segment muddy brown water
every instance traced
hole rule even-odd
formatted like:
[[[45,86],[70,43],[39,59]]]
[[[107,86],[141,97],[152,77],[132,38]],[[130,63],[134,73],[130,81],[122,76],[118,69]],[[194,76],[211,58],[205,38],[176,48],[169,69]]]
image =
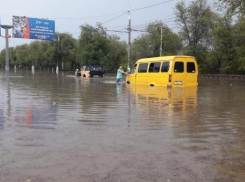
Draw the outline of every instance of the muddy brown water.
[[[95,182],[99,181],[108,182],[127,181],[188,182],[245,181],[245,80],[199,79],[199,88],[177,89],[155,88],[122,84],[115,84],[115,75],[107,75],[103,77],[86,78],[76,77],[71,73],[61,73],[57,75],[50,72],[37,72],[33,74],[27,71],[11,72],[8,80],[3,70],[0,70],[0,182],[17,182]]]

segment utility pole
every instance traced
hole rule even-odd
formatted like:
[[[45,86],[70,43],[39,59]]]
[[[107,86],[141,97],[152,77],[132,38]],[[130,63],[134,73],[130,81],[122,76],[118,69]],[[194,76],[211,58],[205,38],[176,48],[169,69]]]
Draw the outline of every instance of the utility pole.
[[[162,36],[163,32],[163,28],[161,24],[161,37],[160,50],[160,58],[162,55],[162,43],[163,39],[162,41],[163,38],[163,34]]]
[[[58,45],[57,50],[57,60],[56,73],[57,75],[59,72],[59,68],[58,64],[59,60],[59,36],[57,36],[57,41]]]
[[[129,72],[130,70],[129,71],[130,67],[131,52],[131,30],[132,32],[131,25],[131,20],[130,7],[128,11],[129,15],[129,19],[128,32],[128,68],[127,68]]]
[[[5,62],[6,62],[5,66],[5,70],[8,71],[9,71],[9,40],[8,40],[10,37],[10,35],[8,35],[8,29],[10,29],[14,26],[10,25],[1,25],[2,28],[5,29],[5,39],[6,43],[5,54]]]

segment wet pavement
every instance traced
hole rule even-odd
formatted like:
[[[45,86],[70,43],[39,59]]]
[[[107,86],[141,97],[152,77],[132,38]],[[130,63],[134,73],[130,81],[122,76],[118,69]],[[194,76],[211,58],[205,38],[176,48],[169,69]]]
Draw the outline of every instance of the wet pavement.
[[[155,88],[122,84],[115,84],[114,75],[107,75],[102,78],[97,77],[89,78],[76,77],[71,73],[61,73],[57,75],[50,72],[42,72],[38,71],[34,74],[27,71],[11,72],[7,80],[4,70],[0,70],[0,182],[6,182],[73,182],[105,182],[130,181],[189,182],[244,181],[245,177],[245,81],[240,80],[200,79],[199,88],[177,89]]]

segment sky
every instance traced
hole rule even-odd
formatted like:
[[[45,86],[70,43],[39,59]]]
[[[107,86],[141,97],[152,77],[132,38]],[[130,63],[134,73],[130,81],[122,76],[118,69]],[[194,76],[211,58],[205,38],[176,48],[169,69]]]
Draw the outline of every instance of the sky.
[[[127,41],[127,33],[123,32],[115,32],[118,31],[126,31],[128,23],[128,16],[127,12],[130,6],[131,13],[132,29],[143,30],[148,23],[161,20],[170,27],[173,31],[178,32],[178,27],[174,20],[175,16],[175,5],[181,0],[7,0],[9,1],[3,0],[0,6],[1,24],[12,25],[12,16],[28,16],[26,17],[55,20],[55,31],[62,33],[70,33],[74,38],[78,38],[80,34],[80,25],[88,24],[95,26],[98,21],[107,29],[109,34],[115,34],[121,37],[121,40]],[[14,38],[9,38],[9,46],[11,47],[32,42],[33,40]],[[0,50],[5,49],[5,39],[1,37],[0,40]],[[141,32],[135,31],[132,34],[132,40],[141,35]],[[5,30],[1,28],[2,35],[5,35]],[[9,34],[12,35],[11,29]]]

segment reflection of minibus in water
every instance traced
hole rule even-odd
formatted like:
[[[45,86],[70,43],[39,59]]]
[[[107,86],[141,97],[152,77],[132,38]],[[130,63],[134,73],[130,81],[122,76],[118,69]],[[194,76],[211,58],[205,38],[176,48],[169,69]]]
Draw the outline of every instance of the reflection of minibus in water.
[[[126,79],[127,83],[135,84],[140,84],[154,86],[178,87],[198,86],[198,70],[197,63],[194,57],[188,56],[166,56],[164,57],[147,58],[138,60],[134,66],[131,72]]]
[[[193,122],[193,115],[195,115],[197,107],[197,87],[175,88],[170,89],[159,87],[150,87],[146,85],[141,85],[133,84],[128,87],[129,91],[134,94],[135,98],[136,107],[139,109],[145,111],[141,114],[144,115],[142,119],[146,120],[151,123],[156,122],[165,121],[169,121],[177,118],[183,122]],[[152,116],[160,118],[158,120],[152,120],[148,118]]]

